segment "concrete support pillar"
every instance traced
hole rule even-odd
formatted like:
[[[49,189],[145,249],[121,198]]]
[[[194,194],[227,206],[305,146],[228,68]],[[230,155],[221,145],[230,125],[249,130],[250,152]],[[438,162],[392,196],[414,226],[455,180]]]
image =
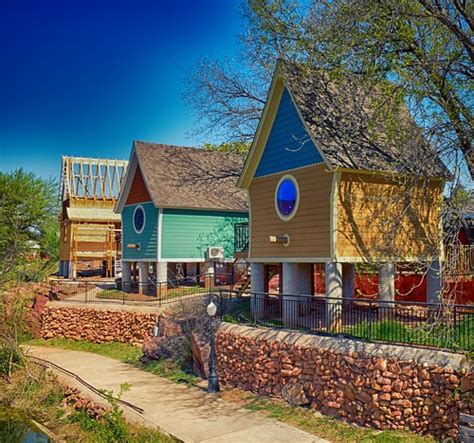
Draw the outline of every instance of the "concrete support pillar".
[[[296,327],[298,322],[298,298],[294,295],[298,294],[299,284],[299,267],[297,263],[293,263],[283,262],[282,267],[283,280],[282,318],[284,326],[291,327]]]
[[[384,263],[379,266],[379,284],[380,298],[381,306],[385,302],[390,302],[395,300],[395,263]],[[389,306],[392,304],[388,304]]]
[[[390,314],[394,305],[393,303],[387,303],[395,301],[395,263],[384,263],[379,266],[379,287],[380,297],[379,318],[384,319],[382,318],[389,319],[392,317]]]
[[[264,315],[265,281],[265,267],[263,263],[251,263],[251,292],[252,296],[251,303],[251,310],[255,320],[261,319]]]
[[[313,295],[314,290],[313,286],[313,267],[312,263],[297,263],[298,280],[297,281],[298,285],[297,290],[297,294],[309,295]]]
[[[314,286],[313,288],[314,279],[313,275],[314,269],[312,263],[298,263],[298,283],[297,294],[305,295],[303,297],[299,297],[298,309],[298,313],[304,315],[309,314],[311,309],[311,299],[314,293]]]
[[[139,282],[139,293],[146,293],[148,288],[149,270],[149,263],[147,262],[138,262]]]
[[[325,267],[326,303],[326,326],[329,332],[338,332],[342,330],[342,299],[343,295],[342,272],[342,267],[341,263],[333,262],[326,262]]]
[[[122,290],[126,292],[128,292],[131,290],[132,272],[131,266],[131,262],[122,261]]]
[[[165,295],[167,290],[168,276],[168,262],[162,261],[158,261],[160,262],[156,262],[156,278],[157,296],[160,297]]]
[[[441,303],[442,280],[441,277],[441,264],[439,258],[432,261],[429,265],[426,276],[427,286],[427,291],[426,298],[428,303],[438,304]]]
[[[352,263],[342,263],[342,274],[343,296],[343,304],[348,304],[355,295],[355,265]]]
[[[67,262],[68,266],[68,278],[72,279],[76,279],[77,276],[77,272],[76,267],[73,261],[69,261]]]
[[[203,270],[205,278],[205,286],[206,288],[210,288],[214,287],[215,281],[215,262],[213,261],[206,261],[204,264],[204,270]]]

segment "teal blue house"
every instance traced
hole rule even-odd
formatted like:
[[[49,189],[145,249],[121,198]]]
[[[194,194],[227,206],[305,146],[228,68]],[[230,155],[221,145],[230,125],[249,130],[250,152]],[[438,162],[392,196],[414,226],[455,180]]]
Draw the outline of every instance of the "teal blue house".
[[[233,261],[234,245],[234,224],[248,222],[247,195],[235,185],[242,166],[242,157],[232,154],[200,149],[134,141],[126,177],[115,208],[116,212],[121,214],[122,224],[122,281],[138,280],[145,283],[150,277],[160,282],[172,279],[178,273],[185,276],[216,272],[216,267],[222,268]]]

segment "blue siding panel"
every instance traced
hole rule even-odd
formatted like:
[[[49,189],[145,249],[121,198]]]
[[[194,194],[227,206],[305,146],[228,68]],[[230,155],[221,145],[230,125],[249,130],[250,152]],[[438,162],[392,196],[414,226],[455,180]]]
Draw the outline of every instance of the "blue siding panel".
[[[324,162],[322,158],[307,132],[306,131],[287,89],[285,88],[282,95],[277,113],[260,161],[254,177],[259,177],[297,168],[303,167]]]
[[[146,203],[141,203],[145,211],[145,218],[146,216],[145,226],[142,233],[138,234],[135,231],[133,225],[133,213],[138,204],[130,205],[125,206],[122,213],[122,251],[124,259],[142,261],[140,260],[156,261],[157,257],[157,228],[158,210],[151,201]],[[127,248],[127,244],[136,244],[140,244],[140,250]]]

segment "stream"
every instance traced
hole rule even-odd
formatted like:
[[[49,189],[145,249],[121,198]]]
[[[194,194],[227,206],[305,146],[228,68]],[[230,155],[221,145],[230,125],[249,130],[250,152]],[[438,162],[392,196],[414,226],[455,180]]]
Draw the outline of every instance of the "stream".
[[[48,443],[51,441],[48,436],[35,427],[35,425],[27,418],[17,411],[6,407],[0,404],[0,443]]]

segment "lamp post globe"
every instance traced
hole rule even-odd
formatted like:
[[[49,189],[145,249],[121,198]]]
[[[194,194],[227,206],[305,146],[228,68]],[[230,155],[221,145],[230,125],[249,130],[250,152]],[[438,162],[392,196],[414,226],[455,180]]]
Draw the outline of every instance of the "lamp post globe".
[[[211,299],[211,301],[207,307],[207,312],[209,316],[211,318],[215,316],[217,312],[217,307]]]
[[[207,312],[209,316],[210,324],[210,345],[209,366],[208,385],[207,392],[211,393],[215,393],[220,391],[219,381],[216,369],[215,354],[215,348],[214,325],[214,318],[217,312],[217,307],[212,300],[207,307]]]

